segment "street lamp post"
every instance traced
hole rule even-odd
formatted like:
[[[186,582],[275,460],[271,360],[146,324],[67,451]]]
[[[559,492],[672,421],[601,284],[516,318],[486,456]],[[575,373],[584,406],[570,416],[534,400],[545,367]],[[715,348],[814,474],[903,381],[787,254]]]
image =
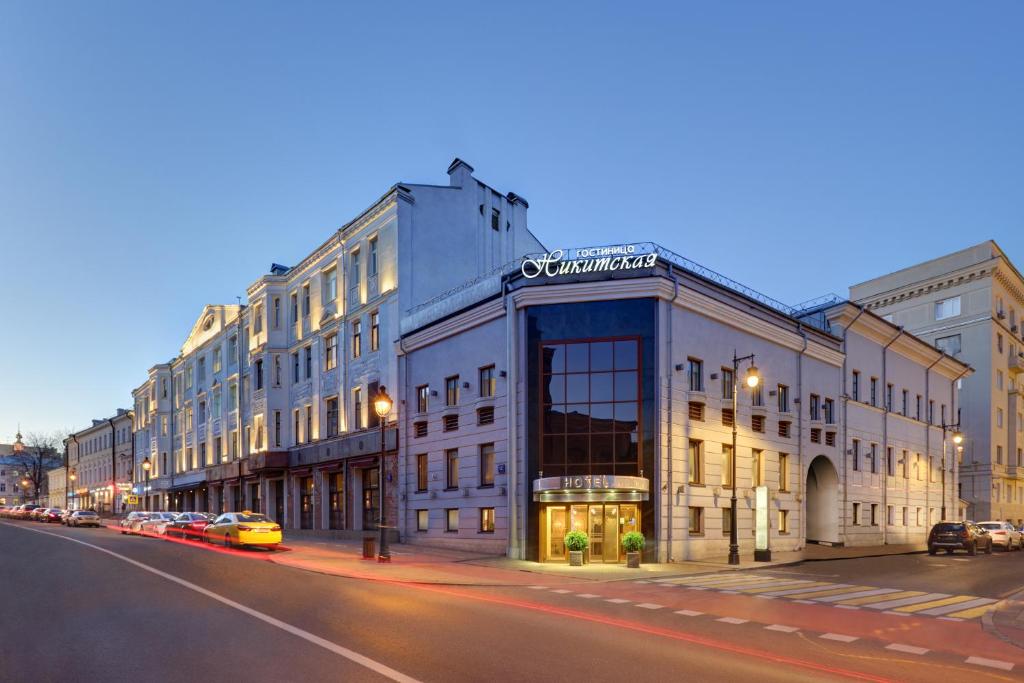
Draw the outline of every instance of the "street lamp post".
[[[68,485],[66,485],[66,489],[71,487],[72,491],[72,498],[74,498],[74,492],[73,487],[76,480],[77,476],[75,468],[71,468],[68,474]]]
[[[144,492],[146,509],[148,509],[149,483],[151,464],[150,460],[147,456],[142,463],[142,467],[144,471],[145,475],[145,485]]]
[[[386,490],[385,446],[385,428],[388,414],[392,407],[393,403],[384,386],[380,386],[377,395],[374,399],[374,409],[379,418],[381,447],[380,456],[379,491],[380,518],[379,525],[379,545],[378,562],[390,562],[391,558],[387,538],[385,494]]]
[[[963,441],[963,434],[960,430],[959,422],[955,424],[948,425],[943,422],[941,426],[943,431],[943,439],[941,461],[941,475],[942,501],[940,515],[940,520],[943,521],[947,519],[946,515],[947,511],[946,474],[946,436],[947,432],[952,432],[952,441],[957,448]]]
[[[737,375],[740,363],[749,360],[751,364],[747,370],[746,385],[752,389],[756,388],[760,380],[757,368],[753,363],[754,354],[738,358],[734,349],[732,380],[732,448],[731,479],[730,540],[728,562],[731,566],[740,564],[737,523],[737,452],[738,390]]]

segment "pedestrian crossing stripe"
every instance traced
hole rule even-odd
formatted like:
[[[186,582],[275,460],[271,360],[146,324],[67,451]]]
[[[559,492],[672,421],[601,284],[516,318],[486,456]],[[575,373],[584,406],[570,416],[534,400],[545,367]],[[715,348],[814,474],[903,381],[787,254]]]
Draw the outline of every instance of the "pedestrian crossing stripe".
[[[790,580],[788,581],[759,583],[752,587],[741,588],[737,589],[740,593],[754,594],[768,592],[790,588],[804,587],[813,583],[805,580],[796,581]]]
[[[699,585],[706,586],[728,584],[754,582],[765,578],[760,576],[740,575],[733,575],[719,576],[718,575],[711,577],[703,577],[687,580],[680,582],[689,585]]]
[[[923,594],[922,592],[912,591],[898,591],[882,595],[876,595],[872,596],[848,599],[843,600],[836,603],[842,605],[851,605],[856,606],[879,602],[885,600],[899,599]]]
[[[947,605],[971,601],[974,597],[961,595],[920,603],[894,608],[893,611],[913,613]]]
[[[853,586],[849,587],[839,588],[821,590],[821,589],[794,594],[794,597],[802,599],[812,599],[848,593],[859,593],[870,588],[862,586]]]
[[[974,619],[982,616],[992,609],[994,602],[984,606],[976,607],[957,612],[949,613],[943,616],[955,618],[968,619]]]

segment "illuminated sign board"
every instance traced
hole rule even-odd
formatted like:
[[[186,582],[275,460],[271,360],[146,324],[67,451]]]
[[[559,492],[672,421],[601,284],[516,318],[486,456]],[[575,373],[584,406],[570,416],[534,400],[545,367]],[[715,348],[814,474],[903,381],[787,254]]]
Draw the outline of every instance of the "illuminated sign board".
[[[657,253],[645,253],[634,244],[612,246],[583,248],[565,251],[558,249],[535,258],[525,257],[521,267],[523,276],[530,279],[543,275],[550,277],[566,275],[633,270],[653,267],[657,260]]]

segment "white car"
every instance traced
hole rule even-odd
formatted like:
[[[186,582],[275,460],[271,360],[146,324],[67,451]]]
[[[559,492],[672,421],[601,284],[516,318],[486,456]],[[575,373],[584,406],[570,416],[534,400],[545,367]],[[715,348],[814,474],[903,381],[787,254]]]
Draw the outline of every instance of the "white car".
[[[1007,551],[1024,549],[1024,535],[1011,524],[1007,522],[993,521],[986,521],[977,523],[980,527],[987,530],[992,539],[993,545],[1000,547]]]
[[[177,517],[177,513],[165,512],[150,513],[147,519],[142,521],[140,527],[140,532],[144,535],[156,535],[163,536],[166,532],[166,526]]]
[[[68,519],[68,526],[80,527],[81,526],[88,526],[101,527],[100,517],[96,512],[87,510],[75,510]]]

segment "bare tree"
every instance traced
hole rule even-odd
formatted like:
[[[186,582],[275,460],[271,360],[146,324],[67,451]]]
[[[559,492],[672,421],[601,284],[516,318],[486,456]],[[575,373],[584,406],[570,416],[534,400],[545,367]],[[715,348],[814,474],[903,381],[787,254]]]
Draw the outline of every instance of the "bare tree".
[[[33,498],[37,503],[47,483],[47,471],[63,466],[63,434],[57,432],[52,434],[33,432],[28,434],[24,442],[24,449],[15,452],[12,456],[18,467],[18,472],[23,481],[28,481],[27,490],[33,491]]]

